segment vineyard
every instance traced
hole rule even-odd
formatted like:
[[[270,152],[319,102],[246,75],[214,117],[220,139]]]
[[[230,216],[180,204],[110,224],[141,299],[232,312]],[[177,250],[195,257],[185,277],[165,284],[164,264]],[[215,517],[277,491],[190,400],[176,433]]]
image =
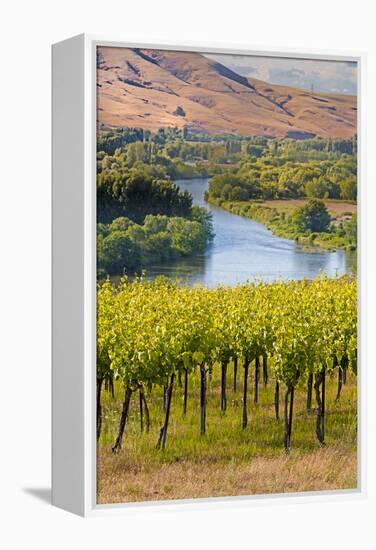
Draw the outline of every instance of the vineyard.
[[[212,406],[224,421],[229,411],[230,395],[239,395],[238,424],[245,433],[257,421],[259,414],[250,415],[251,404],[258,406],[263,391],[272,396],[274,420],[283,422],[284,440],[280,442],[288,455],[292,447],[296,391],[304,392],[305,407],[315,415],[315,432],[319,446],[325,446],[328,382],[336,387],[332,401],[339,402],[343,385],[357,374],[357,295],[356,280],[351,277],[332,279],[320,277],[315,280],[249,284],[211,289],[200,286],[193,287],[181,286],[163,278],[150,282],[140,279],[131,281],[124,277],[118,286],[108,281],[98,285],[97,302],[97,438],[101,438],[103,420],[102,407],[104,390],[108,401],[117,389],[123,396],[116,437],[111,445],[113,455],[121,451],[132,404],[137,407],[141,432],[148,432],[157,419],[152,417],[150,403],[154,395],[162,395],[160,409],[156,415],[161,422],[155,440],[147,442],[158,453],[163,453],[167,446],[171,411],[181,407],[179,418],[183,423],[192,401],[197,409],[189,412],[197,421],[195,428],[199,437],[211,437]],[[215,379],[219,381],[218,399],[208,395],[208,389]],[[180,403],[172,404],[178,390]],[[194,388],[198,388],[198,400],[193,398]]]

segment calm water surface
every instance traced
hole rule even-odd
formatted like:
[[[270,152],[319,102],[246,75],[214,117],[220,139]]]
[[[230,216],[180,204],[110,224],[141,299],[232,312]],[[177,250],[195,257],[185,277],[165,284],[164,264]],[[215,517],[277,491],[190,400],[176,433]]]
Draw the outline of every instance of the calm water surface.
[[[205,207],[212,212],[215,235],[214,240],[204,255],[175,262],[147,267],[147,278],[154,278],[159,275],[179,278],[189,284],[201,283],[207,286],[215,286],[222,283],[232,285],[261,278],[264,280],[313,278],[321,273],[333,276],[346,274],[354,268],[356,255],[340,250],[333,252],[307,252],[293,241],[274,236],[264,225],[247,218],[242,217],[212,206],[205,202],[204,194],[208,187],[209,178],[200,178],[189,180],[177,180],[176,182],[180,189],[189,191],[193,197],[194,204]]]

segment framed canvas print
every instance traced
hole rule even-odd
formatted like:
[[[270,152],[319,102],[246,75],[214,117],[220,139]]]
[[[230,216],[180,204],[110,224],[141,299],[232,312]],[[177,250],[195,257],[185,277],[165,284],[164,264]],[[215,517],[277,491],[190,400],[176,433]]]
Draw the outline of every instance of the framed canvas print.
[[[82,515],[108,511],[116,505],[208,502],[214,505],[234,497],[313,498],[348,498],[364,491],[362,410],[364,406],[360,332],[361,232],[361,138],[360,109],[361,56],[337,54],[259,51],[176,45],[164,46],[118,43],[81,35],[53,46],[53,503]]]

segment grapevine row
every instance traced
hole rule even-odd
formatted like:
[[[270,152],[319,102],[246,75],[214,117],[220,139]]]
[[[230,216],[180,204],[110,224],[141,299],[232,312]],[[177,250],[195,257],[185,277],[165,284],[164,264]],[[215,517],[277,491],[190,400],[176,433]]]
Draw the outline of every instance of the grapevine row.
[[[282,384],[286,387],[284,402],[285,448],[288,453],[291,445],[294,396],[296,385],[307,383],[307,409],[311,408],[313,391],[317,402],[316,434],[322,445],[325,438],[325,376],[338,373],[338,399],[348,370],[357,374],[357,295],[356,280],[350,276],[333,279],[319,277],[312,281],[297,281],[249,284],[211,289],[201,286],[182,286],[163,278],[152,282],[139,279],[131,281],[124,277],[117,286],[108,280],[98,286],[97,299],[97,437],[101,429],[101,391],[104,384],[111,389],[114,380],[120,381],[124,389],[124,399],[117,438],[112,451],[117,452],[121,449],[132,393],[139,391],[140,408],[145,414],[147,430],[150,423],[145,391],[155,386],[163,386],[165,398],[165,418],[156,447],[165,448],[175,378],[184,379],[184,415],[187,407],[189,375],[196,371],[200,378],[200,431],[203,436],[206,432],[206,406],[207,376],[214,368],[221,370],[221,410],[225,413],[227,405],[226,379],[229,363],[233,364],[235,391],[239,370],[243,375],[242,428],[246,429],[248,422],[248,386],[249,368],[255,366],[254,401],[258,401],[260,377],[266,385],[270,376],[275,380],[275,417],[280,418],[280,393]]]

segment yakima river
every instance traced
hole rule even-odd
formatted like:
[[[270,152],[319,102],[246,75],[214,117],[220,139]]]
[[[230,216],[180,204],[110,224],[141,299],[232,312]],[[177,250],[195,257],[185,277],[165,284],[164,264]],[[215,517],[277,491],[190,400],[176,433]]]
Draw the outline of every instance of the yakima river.
[[[247,218],[242,217],[205,203],[204,195],[208,188],[209,178],[198,178],[196,179],[174,181],[181,189],[191,192],[194,204],[206,207],[213,215],[215,237],[205,254],[182,260],[148,267],[147,278],[154,278],[159,275],[169,276],[191,285],[198,283],[212,287],[222,283],[230,285],[261,279],[267,281],[293,279],[311,279],[322,273],[332,277],[343,275],[351,271],[355,264],[355,253],[350,253],[340,250],[333,252],[321,251],[309,252],[291,240],[284,239],[274,235],[264,225]]]

